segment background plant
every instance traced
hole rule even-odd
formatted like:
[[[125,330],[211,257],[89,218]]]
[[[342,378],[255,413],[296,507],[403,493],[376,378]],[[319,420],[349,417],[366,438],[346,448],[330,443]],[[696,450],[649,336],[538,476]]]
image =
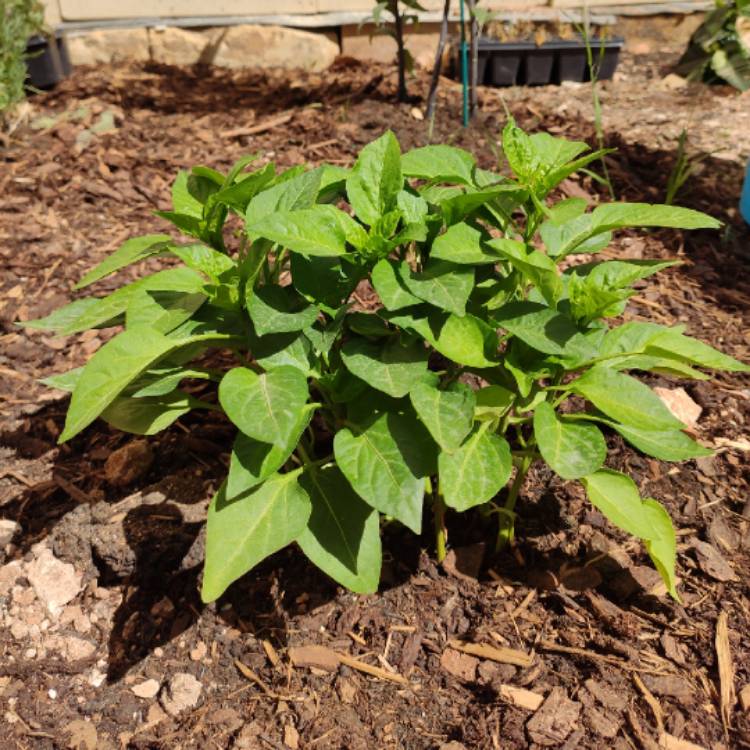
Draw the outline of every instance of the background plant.
[[[6,115],[12,106],[23,100],[25,93],[25,81],[27,73],[26,62],[26,49],[29,38],[41,32],[43,25],[43,8],[39,0],[0,0],[0,119]]]
[[[179,174],[173,186],[173,210],[159,213],[188,237],[187,244],[159,234],[131,239],[79,282],[81,289],[146,256],[165,255],[183,262],[99,297],[85,297],[29,325],[69,334],[95,327],[124,325],[124,330],[101,347],[85,367],[48,379],[49,384],[73,391],[61,442],[73,438],[99,417],[119,429],[146,435],[162,430],[193,409],[223,410],[237,429],[227,477],[212,500],[208,513],[203,598],[211,601],[266,556],[293,542],[330,577],[358,593],[377,590],[381,560],[380,526],[384,519],[421,533],[425,506],[432,511],[438,557],[445,553],[450,514],[480,508],[496,519],[499,545],[513,538],[515,503],[533,462],[543,461],[564,480],[581,482],[592,504],[615,525],[640,539],[675,597],[675,535],[667,512],[655,498],[641,498],[632,478],[606,467],[606,433],[617,433],[638,450],[662,460],[679,461],[707,454],[648,387],[627,372],[648,371],[683,378],[706,378],[699,368],[746,371],[750,368],[675,328],[639,321],[609,326],[624,310],[635,282],[675,263],[657,260],[574,261],[605,249],[617,229],[636,226],[716,228],[719,222],[699,212],[659,205],[612,203],[589,209],[584,199],[550,200],[559,182],[601,156],[584,144],[521,131],[511,119],[503,133],[503,147],[513,178],[479,168],[471,153],[441,144],[402,152],[390,131],[361,150],[353,169],[328,166],[277,173],[273,164],[247,172],[251,159],[240,160],[226,176],[204,166]],[[379,301],[377,310],[354,310],[351,293],[363,280],[370,283]],[[239,248],[227,249],[225,221],[233,213],[245,220]],[[201,400],[180,387],[198,379],[219,385]],[[234,357],[233,366],[217,368],[208,350],[220,350]]]
[[[414,61],[405,43],[405,27],[410,24],[415,25],[418,21],[418,17],[415,12],[404,12],[404,7],[414,11],[425,11],[417,0],[382,0],[376,3],[370,20],[374,23],[376,28],[375,33],[384,34],[392,37],[396,43],[397,50],[396,57],[398,72],[398,100],[403,102],[408,101],[408,95],[406,83],[406,75],[413,70]],[[388,22],[383,15],[386,11],[392,20]]]
[[[676,72],[690,80],[701,80],[708,83],[725,82],[742,91],[750,89],[750,0],[739,0],[728,2],[717,0],[715,10],[709,14],[701,25],[694,33],[685,52],[677,65]]]

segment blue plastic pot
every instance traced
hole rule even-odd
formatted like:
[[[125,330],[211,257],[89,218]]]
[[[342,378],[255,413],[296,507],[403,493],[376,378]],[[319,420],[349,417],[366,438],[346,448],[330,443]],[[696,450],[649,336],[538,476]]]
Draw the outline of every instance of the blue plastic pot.
[[[740,202],[740,212],[746,223],[750,224],[750,161],[748,162]]]

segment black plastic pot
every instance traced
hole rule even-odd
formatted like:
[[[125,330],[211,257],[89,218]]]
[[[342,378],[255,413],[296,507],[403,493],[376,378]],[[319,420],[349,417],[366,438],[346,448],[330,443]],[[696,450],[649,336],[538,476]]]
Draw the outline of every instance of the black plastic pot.
[[[28,82],[32,87],[40,89],[47,89],[52,87],[70,74],[72,69],[63,35],[58,35],[50,37],[32,37],[27,44],[27,58]]]
[[[526,85],[542,85],[549,84],[552,79],[552,74],[555,61],[555,50],[545,45],[534,48],[528,51],[524,61],[523,80]]]
[[[581,82],[592,79],[587,64],[586,43],[582,40],[556,40],[537,45],[531,42],[502,42],[481,38],[478,51],[478,82],[496,86],[507,86],[519,84],[538,85],[567,81]],[[594,61],[599,67],[598,80],[611,79],[617,66],[623,42],[621,38],[602,41],[595,39],[590,40]]]

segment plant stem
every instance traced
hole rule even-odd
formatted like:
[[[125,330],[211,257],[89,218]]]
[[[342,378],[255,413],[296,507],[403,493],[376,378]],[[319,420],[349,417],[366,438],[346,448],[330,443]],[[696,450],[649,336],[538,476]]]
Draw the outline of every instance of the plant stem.
[[[391,11],[394,17],[394,29],[397,46],[398,87],[398,102],[404,102],[408,101],[408,97],[406,85],[406,60],[405,45],[403,35],[403,19],[399,7],[398,0],[394,0],[391,4]]]
[[[440,33],[432,75],[429,93],[427,98],[426,117],[430,124],[430,134],[431,136],[434,119],[437,92],[442,64],[442,59],[448,34],[448,20],[450,12],[450,6],[451,0],[444,0],[444,5]]]
[[[445,513],[446,507],[439,489],[439,482],[434,479],[433,490],[433,514],[435,534],[436,554],[438,563],[442,563],[446,556],[447,531],[445,525]]]
[[[516,475],[510,489],[503,508],[499,513],[499,522],[498,535],[496,545],[496,551],[498,551],[514,540],[514,511],[518,495],[528,472],[534,460],[534,456],[524,456],[519,462]]]

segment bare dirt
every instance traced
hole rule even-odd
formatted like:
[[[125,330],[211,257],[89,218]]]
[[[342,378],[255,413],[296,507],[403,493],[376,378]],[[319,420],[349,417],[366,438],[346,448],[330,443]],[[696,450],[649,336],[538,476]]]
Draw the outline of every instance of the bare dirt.
[[[82,364],[111,332],[60,338],[15,327],[14,322],[43,315],[70,299],[73,282],[127,237],[165,228],[150,212],[168,207],[170,182],[177,170],[201,163],[220,168],[255,150],[284,166],[325,161],[348,164],[361,146],[391,126],[405,148],[428,142],[428,124],[419,119],[419,104],[396,105],[393,70],[344,60],[324,74],[284,76],[136,66],[81,70],[56,90],[33,101],[34,113],[0,149],[0,377],[0,723],[3,748],[248,748],[324,749],[599,748],[729,748],[750,747],[750,605],[746,575],[750,537],[749,479],[750,379],[722,374],[710,383],[649,379],[649,385],[684,389],[702,411],[695,428],[699,439],[717,449],[715,457],[673,465],[642,457],[611,436],[611,466],[633,472],[642,491],[667,504],[679,533],[680,604],[667,598],[640,545],[615,531],[585,503],[581,490],[540,469],[531,473],[522,491],[517,547],[497,557],[491,554],[491,534],[478,516],[451,526],[455,558],[439,569],[431,557],[431,543],[393,527],[385,530],[386,561],[380,593],[366,597],[347,594],[311,567],[294,547],[278,553],[232,587],[216,605],[204,606],[197,595],[203,548],[202,526],[208,502],[226,467],[232,429],[217,416],[190,417],[146,442],[98,424],[65,446],[56,447],[67,399],[38,385],[38,378]],[[617,80],[602,85],[606,141],[620,150],[607,161],[618,199],[660,201],[676,157],[676,136],[687,125],[691,147],[709,153],[680,196],[681,203],[712,213],[726,222],[722,232],[621,234],[606,252],[612,257],[680,257],[685,264],[643,284],[626,317],[687,324],[688,332],[747,362],[750,358],[750,231],[737,217],[750,99],[725,88],[683,87],[664,80],[676,50],[661,50],[655,55],[625,58]],[[523,126],[595,142],[590,85],[482,91],[481,110],[470,129],[460,127],[458,87],[444,80],[433,138],[469,147],[488,168],[495,163],[495,142],[505,120],[504,102]],[[586,176],[564,183],[563,193],[605,200],[604,188]],[[416,97],[425,96],[427,76],[410,81]],[[101,284],[102,292],[122,282],[133,269]]]

